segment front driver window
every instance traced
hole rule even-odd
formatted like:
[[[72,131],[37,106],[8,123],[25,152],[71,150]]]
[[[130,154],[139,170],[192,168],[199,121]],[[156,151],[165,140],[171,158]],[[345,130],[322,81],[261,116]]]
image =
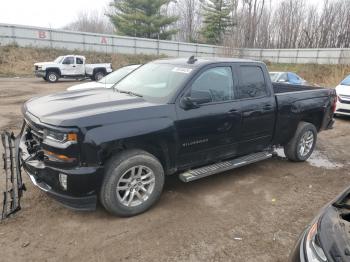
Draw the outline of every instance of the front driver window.
[[[74,64],[74,57],[66,57],[63,62],[63,64]]]
[[[202,97],[204,93],[209,97],[211,97],[211,102],[219,102],[233,100],[234,96],[233,89],[233,83],[232,72],[231,67],[214,67],[216,68],[211,68],[202,73],[192,84],[190,92],[190,97],[193,98]]]

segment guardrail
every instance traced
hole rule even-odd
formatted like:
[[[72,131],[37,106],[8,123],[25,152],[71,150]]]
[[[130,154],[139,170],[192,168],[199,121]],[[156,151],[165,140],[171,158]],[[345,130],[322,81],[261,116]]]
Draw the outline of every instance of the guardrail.
[[[0,23],[0,45],[5,45],[15,43],[21,46],[64,48],[70,50],[79,50],[112,53],[165,55],[172,57],[189,57],[190,55],[201,56],[227,56],[250,59],[268,61],[276,63],[303,63],[326,64],[350,64],[350,49],[339,49],[341,48],[328,49],[241,49],[218,46],[179,42],[131,37],[70,31],[38,27],[7,24]]]

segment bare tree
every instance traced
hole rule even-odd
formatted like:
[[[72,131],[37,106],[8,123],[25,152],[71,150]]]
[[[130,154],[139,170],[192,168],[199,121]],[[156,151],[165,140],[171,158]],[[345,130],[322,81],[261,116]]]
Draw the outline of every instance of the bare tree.
[[[91,11],[89,12],[85,11],[81,11],[77,16],[75,20],[72,22],[63,27],[63,29],[70,30],[86,32],[99,33],[105,33],[110,34],[114,33],[114,27],[110,22],[103,12],[101,12],[94,10],[96,11]]]

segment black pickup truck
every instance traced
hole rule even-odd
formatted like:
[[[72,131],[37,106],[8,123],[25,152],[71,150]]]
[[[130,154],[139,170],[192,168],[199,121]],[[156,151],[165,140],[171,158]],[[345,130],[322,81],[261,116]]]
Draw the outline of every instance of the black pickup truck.
[[[335,90],[280,84],[272,84],[265,63],[246,60],[214,58],[189,59],[174,59],[158,60],[144,65],[109,89],[98,89],[64,92],[31,99],[23,105],[24,122],[19,145],[21,163],[34,184],[68,207],[83,210],[94,210],[98,199],[109,212],[121,216],[137,215],[149,208],[160,198],[166,175],[178,174],[181,180],[186,182],[269,158],[273,156],[275,147],[283,145],[286,156],[292,161],[305,161],[314,149],[318,132],[332,127],[336,99]]]

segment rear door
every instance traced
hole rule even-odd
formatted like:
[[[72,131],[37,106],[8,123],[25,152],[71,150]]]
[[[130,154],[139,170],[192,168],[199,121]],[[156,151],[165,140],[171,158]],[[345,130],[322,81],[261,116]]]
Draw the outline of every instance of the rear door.
[[[234,68],[231,64],[212,65],[201,70],[187,86],[183,96],[195,97],[199,94],[207,93],[211,97],[211,101],[200,105],[198,108],[188,109],[183,109],[179,103],[176,104],[177,116],[176,127],[178,136],[179,144],[177,160],[178,167],[191,167],[204,164],[236,155],[237,145],[239,137],[241,118],[239,106],[235,100],[234,88],[233,86],[238,84],[238,78]]]
[[[84,59],[82,57],[78,57],[77,55],[75,62],[76,60],[75,65],[75,75],[83,75],[85,74]]]
[[[261,150],[269,146],[272,140],[274,129],[276,105],[275,99],[271,89],[268,85],[269,84],[268,79],[266,79],[267,72],[263,71],[266,70],[258,64],[242,64],[238,66],[239,77],[240,81],[236,91],[240,110],[242,113],[242,120],[238,151],[241,154],[246,154]]]

